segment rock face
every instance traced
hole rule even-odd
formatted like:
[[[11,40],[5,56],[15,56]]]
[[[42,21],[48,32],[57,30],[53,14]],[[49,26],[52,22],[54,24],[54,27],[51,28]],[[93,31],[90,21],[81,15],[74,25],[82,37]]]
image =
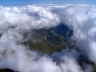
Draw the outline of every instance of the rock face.
[[[14,71],[10,69],[0,69],[0,72],[16,72],[18,71]]]
[[[68,48],[73,45],[72,42],[71,37],[73,34],[73,30],[69,28],[69,27],[62,23],[61,23],[55,27],[53,27],[49,29],[42,29],[34,30],[31,35],[27,35],[30,36],[26,38],[30,38],[24,42],[22,42],[30,48],[30,49],[43,53],[48,54],[52,54],[54,52],[60,51],[66,48]]]

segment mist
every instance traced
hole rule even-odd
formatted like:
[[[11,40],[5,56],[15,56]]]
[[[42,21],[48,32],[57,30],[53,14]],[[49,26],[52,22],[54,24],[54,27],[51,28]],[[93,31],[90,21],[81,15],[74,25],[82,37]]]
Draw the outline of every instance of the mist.
[[[96,34],[96,28],[95,30],[96,22],[96,6],[92,5],[79,5],[81,4],[75,5],[74,4],[72,5],[68,4],[63,6],[54,5],[48,6],[32,5],[7,7],[8,6],[0,6],[0,69],[2,69],[6,68],[11,69],[15,71],[22,72],[92,72],[94,71],[94,67],[93,67],[96,63],[96,38],[95,40]],[[61,23],[67,26],[69,30],[70,29],[72,30],[72,32],[71,39],[76,41],[75,46],[76,44],[76,48],[72,48],[71,46],[68,46],[68,48],[63,49],[59,52],[53,52],[51,55],[39,52],[34,50],[30,50],[30,47],[26,46],[27,45],[21,44],[25,41],[30,40],[34,41],[35,40],[33,35],[34,35],[35,30],[45,29],[46,30],[52,29],[54,30],[56,29],[55,27],[60,25]],[[64,33],[63,35],[68,33],[66,32],[67,30],[63,31],[66,28],[61,28],[63,29],[57,29],[62,31],[60,34]],[[69,39],[70,36],[64,35]]]

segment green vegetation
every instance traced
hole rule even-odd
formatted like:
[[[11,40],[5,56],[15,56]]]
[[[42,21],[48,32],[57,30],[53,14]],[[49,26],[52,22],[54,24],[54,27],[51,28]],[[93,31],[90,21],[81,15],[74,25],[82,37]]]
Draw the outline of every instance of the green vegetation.
[[[69,40],[64,39],[64,36],[61,36],[57,34],[51,30],[43,29],[39,29],[41,30],[35,30],[32,35],[32,38],[30,38],[26,41],[22,43],[27,46],[31,49],[42,53],[48,54],[52,54],[54,52],[60,51],[66,48],[70,48],[74,45],[76,45],[72,42],[75,42],[69,38]]]

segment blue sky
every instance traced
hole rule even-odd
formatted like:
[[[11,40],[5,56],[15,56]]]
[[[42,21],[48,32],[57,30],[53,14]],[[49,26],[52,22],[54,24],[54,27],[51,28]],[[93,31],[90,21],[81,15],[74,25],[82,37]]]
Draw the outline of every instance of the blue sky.
[[[59,4],[58,3],[60,4],[61,3],[82,3],[95,4],[96,2],[96,0],[0,0],[0,5],[18,5],[31,4],[44,4],[55,3]]]

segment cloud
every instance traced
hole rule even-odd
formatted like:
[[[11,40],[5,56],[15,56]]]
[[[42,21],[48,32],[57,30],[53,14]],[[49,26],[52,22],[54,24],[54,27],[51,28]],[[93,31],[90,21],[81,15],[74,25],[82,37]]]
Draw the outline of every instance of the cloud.
[[[7,68],[18,71],[23,72],[70,72],[85,72],[87,71],[83,70],[78,61],[80,54],[84,53],[83,55],[84,57],[88,56],[89,60],[93,62],[94,63],[96,63],[96,55],[95,57],[96,49],[96,41],[95,36],[96,28],[95,30],[96,23],[95,25],[96,21],[95,6],[85,5],[73,5],[57,6],[51,7],[53,6],[45,6],[47,7],[41,6],[29,5],[27,6],[8,7],[1,6],[0,9],[0,68]],[[42,28],[47,29],[53,27],[54,27],[60,23],[62,22],[74,30],[74,34],[73,37],[76,41],[77,40],[79,48],[81,51],[82,52],[77,52],[79,51],[73,49],[73,48],[63,51],[59,53],[53,54],[56,58],[57,56],[57,61],[54,61],[54,58],[51,57],[45,54],[41,55],[37,52],[29,50],[27,46],[21,44],[21,43],[24,39],[24,32],[25,34],[28,33],[32,33],[34,29],[38,29],[38,30]],[[87,68],[87,64],[85,64],[86,66],[85,70],[89,70],[89,72],[91,72],[92,67],[89,63],[90,68]],[[74,52],[75,50],[76,52],[76,53]],[[28,34],[30,35],[32,34]]]

